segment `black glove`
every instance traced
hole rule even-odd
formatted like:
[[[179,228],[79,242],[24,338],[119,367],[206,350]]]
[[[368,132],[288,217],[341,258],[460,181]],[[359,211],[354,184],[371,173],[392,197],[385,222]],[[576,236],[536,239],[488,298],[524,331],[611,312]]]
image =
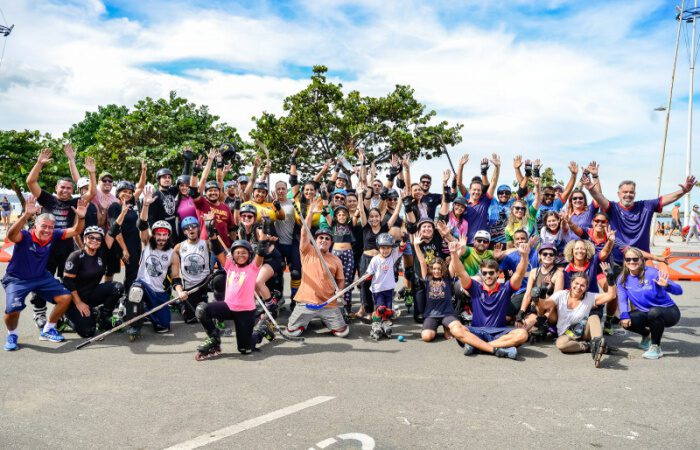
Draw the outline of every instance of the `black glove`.
[[[408,210],[412,207],[413,201],[414,200],[412,196],[408,195],[402,199],[402,203],[405,209]]]
[[[532,163],[530,162],[525,162],[524,170],[525,172],[525,176],[527,177],[531,177],[532,175]]]
[[[389,192],[388,188],[384,187],[380,190],[379,196],[381,200],[387,200],[388,198]]]
[[[540,178],[540,166],[534,166],[533,169],[533,176],[536,178]]]
[[[515,322],[523,322],[525,315],[525,311],[519,310],[516,316]]]
[[[612,266],[610,266],[604,271],[606,278],[606,280],[609,286],[612,286],[616,284],[616,278],[612,268]]]
[[[482,176],[486,176],[488,172],[488,168],[489,166],[488,162],[482,162],[480,166],[481,174]]]
[[[279,200],[275,200],[274,202],[273,200],[273,206],[276,211],[280,211],[281,207]]]
[[[213,220],[208,220],[206,221],[205,222],[206,229],[209,237],[211,239],[218,237],[218,233],[216,228],[215,225],[215,221]]]
[[[397,167],[392,166],[391,168],[390,166],[389,172],[387,175],[387,179],[391,181],[393,181],[398,174],[400,173],[400,169]]]

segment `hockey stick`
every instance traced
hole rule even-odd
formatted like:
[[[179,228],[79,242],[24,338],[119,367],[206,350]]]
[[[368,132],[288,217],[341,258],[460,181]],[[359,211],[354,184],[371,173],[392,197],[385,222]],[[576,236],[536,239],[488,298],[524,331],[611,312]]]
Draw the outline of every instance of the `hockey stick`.
[[[297,342],[304,343],[305,338],[298,336],[293,336],[288,334],[287,331],[281,328],[265,305],[264,302],[257,293],[254,293],[255,299],[260,305],[264,311],[267,316],[278,331],[282,337],[284,339],[291,342]]]
[[[448,151],[444,142],[439,134],[432,132],[428,132],[431,134],[437,138],[437,139],[440,143],[451,167],[452,171],[456,178],[456,172],[454,168],[453,164]]]
[[[98,340],[102,340],[107,336],[128,326],[135,322],[144,318],[180,300],[179,297],[174,297],[150,310],[139,315],[97,336],[91,338],[77,345],[76,348],[78,350]],[[203,282],[187,291],[188,295],[196,292],[208,284],[211,276],[208,276]]]
[[[371,277],[371,274],[366,273],[362,276],[346,287],[341,290],[337,291],[334,295],[324,302],[320,304],[313,304],[305,303],[306,308],[313,310],[318,310],[322,309],[330,303],[340,297],[345,293],[357,286],[357,285]]]

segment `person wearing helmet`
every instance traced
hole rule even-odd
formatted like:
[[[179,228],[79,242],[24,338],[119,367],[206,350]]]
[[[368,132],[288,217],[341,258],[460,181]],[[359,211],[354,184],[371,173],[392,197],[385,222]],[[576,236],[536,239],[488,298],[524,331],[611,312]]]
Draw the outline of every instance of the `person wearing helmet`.
[[[60,178],[55,185],[55,195],[51,194],[40,187],[38,182],[40,173],[51,162],[52,151],[48,148],[41,151],[37,160],[26,179],[28,189],[42,207],[44,212],[52,214],[55,218],[55,229],[67,229],[74,225],[75,221],[74,209],[77,205],[79,200],[90,202],[95,193],[95,163],[93,158],[89,157],[85,159],[85,168],[89,174],[90,183],[87,191],[83,196],[74,198],[72,196],[74,186],[70,178]],[[55,273],[60,279],[67,258],[75,249],[74,240],[58,240],[51,248],[46,269],[51,273]],[[34,294],[30,301],[33,305],[35,322],[38,328],[42,328],[46,322],[46,299]],[[64,148],[65,154],[71,154],[72,148],[69,143]]]
[[[196,174],[192,176],[190,181],[191,193],[198,216],[198,218],[213,212],[214,218],[213,217],[214,225],[225,246],[230,246],[235,237],[235,225],[234,216],[230,209],[222,200],[221,191],[220,186],[217,181],[206,181],[211,169],[212,164],[217,154],[216,149],[212,149],[209,153],[207,162],[201,176],[201,181]],[[208,237],[207,231],[204,226],[201,231],[201,238],[206,240]]]
[[[306,304],[317,305],[324,303],[335,294],[334,284],[331,280],[320,258],[322,258],[339,289],[343,289],[345,285],[342,262],[330,252],[333,237],[328,229],[322,228],[316,231],[314,236],[310,236],[307,231],[307,227],[302,227],[300,238],[300,251],[302,262],[302,278],[300,287],[295,298],[297,304],[288,320],[287,331],[294,336],[300,336],[313,318],[319,318],[334,336],[345,337],[349,334],[349,326],[345,321],[337,300],[334,300],[321,309],[314,309],[305,307]],[[305,219],[309,229],[313,218],[314,208],[309,208]],[[309,240],[314,239],[320,253],[318,253]]]
[[[181,220],[182,231],[186,239],[175,245],[174,251],[179,255],[181,263],[181,275],[184,290],[189,290],[202,283],[211,274],[211,260],[207,241],[200,237],[200,223],[198,218],[194,216],[188,216]],[[187,301],[188,305],[182,302],[180,309],[184,322],[188,324],[198,323],[194,312],[198,304],[207,300],[207,290],[203,288],[188,296]],[[201,218],[205,221],[213,220],[214,214],[211,212]]]
[[[71,240],[74,235],[82,232],[87,202],[81,199],[76,202],[77,207],[74,211],[76,222],[72,227],[58,230],[55,226],[57,219],[52,213],[44,213],[36,217],[31,231],[24,229],[26,223],[38,213],[38,206],[33,195],[26,200],[24,212],[8,231],[6,241],[14,243],[12,257],[6,269],[2,282],[5,292],[6,303],[4,321],[8,334],[4,350],[9,351],[17,350],[18,335],[17,330],[20,313],[25,307],[25,299],[29,293],[35,292],[55,305],[40,332],[40,339],[56,343],[61,343],[65,339],[56,328],[57,323],[71,303],[71,294],[53,275],[46,270],[52,247],[58,240]]]
[[[176,203],[176,209],[181,230],[182,232],[182,221],[187,217],[197,216],[196,208],[194,204],[194,200],[191,195],[192,188],[190,187],[191,179],[191,175],[180,175],[175,182],[178,189],[178,193]]]
[[[500,157],[496,154],[492,154],[492,159],[483,158],[480,165],[481,171],[481,180],[477,179],[473,179],[469,186],[469,200],[464,215],[469,223],[468,240],[468,244],[473,244],[474,236],[477,231],[489,229],[489,215],[488,211],[494,196],[500,173],[500,168],[501,164]],[[490,183],[487,177],[489,163],[493,163],[494,171]]]
[[[511,206],[517,197],[513,195],[510,185],[502,184],[496,188],[496,196],[492,199],[488,209],[488,230],[491,236],[491,242],[505,244],[506,243],[505,228],[507,224]]]
[[[469,228],[469,224],[466,218],[465,212],[469,201],[464,197],[460,197],[453,199],[452,208],[450,212],[449,204],[453,194],[449,192],[448,182],[451,176],[451,170],[445,170],[443,174],[443,184],[445,191],[442,197],[442,201],[437,220],[445,222],[448,226],[452,235],[456,238],[467,235]]]
[[[239,186],[237,180],[229,180],[224,183],[224,202],[229,208],[232,212],[239,208],[240,208],[240,202],[241,204]]]
[[[276,220],[274,224],[275,232],[278,239],[276,245],[290,273],[290,298],[293,300],[299,285],[301,277],[301,261],[299,251],[299,242],[298,235],[295,231],[295,225],[294,204],[292,200],[288,198],[288,186],[285,181],[281,180],[275,183],[275,195],[279,202],[281,207],[284,212],[284,218]]]
[[[377,341],[382,335],[391,338],[391,320],[393,316],[393,299],[396,282],[394,266],[400,259],[405,248],[405,243],[401,243],[400,247],[395,245],[393,236],[388,233],[382,233],[377,236],[376,241],[378,252],[370,261],[365,272],[372,275],[370,286],[375,309],[372,315],[372,328],[369,336]]]
[[[120,215],[124,214],[123,220],[119,227],[119,232],[116,236],[117,245],[113,245],[107,255],[107,267],[105,281],[111,281],[114,275],[121,272],[121,263],[124,264],[125,277],[123,281],[125,292],[128,292],[137,275],[141,253],[141,243],[139,231],[137,227],[138,215],[133,209],[135,202],[135,193],[138,189],[134,184],[128,181],[120,181],[116,188],[116,196],[118,200],[107,209],[108,223],[112,230]]]
[[[244,355],[251,354],[255,349],[255,343],[253,339],[253,332],[256,315],[256,303],[255,298],[256,280],[260,271],[264,264],[264,256],[267,251],[266,246],[269,241],[269,236],[265,235],[263,231],[259,228],[257,238],[259,243],[256,251],[247,240],[235,240],[231,246],[230,251],[225,257],[222,251],[217,252],[217,258],[226,272],[226,288],[224,300],[209,303],[203,302],[198,305],[196,311],[196,316],[204,328],[208,337],[197,349],[195,359],[199,361],[216,356],[221,353],[221,345],[220,332],[216,325],[214,320],[232,320],[234,324],[238,351]],[[219,240],[211,239],[212,245]],[[213,228],[211,234],[216,233]]]
[[[163,220],[157,221],[149,228],[148,224],[149,208],[157,200],[153,186],[146,186],[144,190],[144,199],[138,222],[138,227],[143,249],[137,277],[123,302],[125,311],[124,321],[127,321],[148,309],[151,309],[168,301],[170,297],[169,290],[165,286],[166,278],[169,274],[178,298],[181,302],[187,300],[188,294],[184,289],[180,272],[180,255],[174,251],[172,237],[174,233],[168,221]],[[169,308],[163,308],[149,316],[153,324],[154,332],[161,334],[170,332],[171,313]],[[127,328],[126,334],[131,342],[141,335],[141,321],[137,321]]]
[[[123,221],[126,214],[126,208],[116,221],[117,225],[111,234],[105,234],[101,227],[95,225],[86,227],[83,233],[83,248],[75,251],[69,256],[65,264],[64,273],[62,281],[64,286],[71,292],[73,301],[66,312],[66,316],[71,326],[80,337],[87,338],[94,336],[98,328],[104,332],[112,328],[111,316],[124,292],[123,283],[111,281],[100,283],[107,267],[105,259],[106,250],[113,246],[115,232]]]
[[[249,204],[254,206],[257,211],[257,220],[268,219],[273,223],[277,220],[283,220],[285,217],[285,213],[281,206],[280,200],[274,196],[272,198],[272,202],[268,201],[268,196],[269,188],[267,183],[263,181],[257,181],[253,186],[252,199],[249,201],[242,204],[244,205]]]
[[[87,206],[85,221],[85,228],[98,225],[98,209],[92,201]],[[76,184],[78,191],[78,196],[81,197],[88,192],[90,182],[88,177],[80,177]],[[83,246],[82,236],[78,235],[73,238],[77,248],[82,248]]]

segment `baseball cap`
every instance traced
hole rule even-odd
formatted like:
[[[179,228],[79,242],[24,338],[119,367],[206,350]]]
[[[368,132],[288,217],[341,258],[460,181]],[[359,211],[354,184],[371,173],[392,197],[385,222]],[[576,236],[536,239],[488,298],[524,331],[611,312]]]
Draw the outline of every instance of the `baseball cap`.
[[[485,230],[478,230],[474,236],[474,239],[481,238],[481,239],[485,239],[489,241],[491,241],[491,236],[489,232]]]

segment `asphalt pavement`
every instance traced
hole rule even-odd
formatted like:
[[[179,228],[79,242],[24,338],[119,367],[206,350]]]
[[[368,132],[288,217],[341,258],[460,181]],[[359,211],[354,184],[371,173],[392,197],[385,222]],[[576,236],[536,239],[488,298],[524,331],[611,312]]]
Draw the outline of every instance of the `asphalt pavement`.
[[[395,322],[394,334],[405,336],[405,343],[394,339],[375,342],[368,338],[369,325],[353,322],[348,339],[333,338],[319,323],[312,323],[304,344],[273,340],[252,356],[240,356],[235,350],[235,337],[224,337],[222,357],[197,363],[194,358],[195,347],[206,337],[199,325],[186,325],[177,317],[170,334],[157,335],[145,325],[143,339],[129,345],[123,333],[76,351],[75,345],[83,340],[73,333],[66,333],[67,342],[58,345],[40,341],[28,307],[20,320],[20,351],[0,353],[0,440],[2,448],[67,448],[74,449],[171,448],[319,449],[324,448],[525,448],[536,447],[697,448],[700,434],[698,403],[700,336],[700,283],[682,283],[685,293],[677,300],[683,314],[680,323],[667,332],[661,345],[666,356],[657,361],[643,360],[634,335],[613,336],[608,341],[621,350],[603,360],[602,368],[596,370],[589,354],[563,355],[550,343],[523,346],[516,361],[481,355],[465,357],[454,341],[420,342],[420,328],[407,313]]]

